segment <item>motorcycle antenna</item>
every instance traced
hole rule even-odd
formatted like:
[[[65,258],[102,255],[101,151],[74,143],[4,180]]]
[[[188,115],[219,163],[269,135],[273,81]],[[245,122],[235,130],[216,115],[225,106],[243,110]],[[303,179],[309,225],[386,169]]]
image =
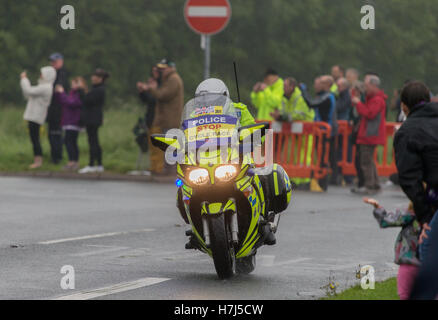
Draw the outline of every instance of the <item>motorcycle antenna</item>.
[[[235,61],[233,62],[234,68],[235,80],[236,84],[238,99],[239,104],[241,102],[240,98],[240,94],[238,81],[237,70],[236,62]]]

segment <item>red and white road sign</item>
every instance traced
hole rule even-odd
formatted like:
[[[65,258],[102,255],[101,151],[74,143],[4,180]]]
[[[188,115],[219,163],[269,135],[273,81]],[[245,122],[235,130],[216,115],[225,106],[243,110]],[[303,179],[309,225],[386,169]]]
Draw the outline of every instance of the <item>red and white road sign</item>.
[[[228,0],[187,0],[184,9],[184,15],[187,23],[191,29],[197,33],[207,35],[212,35],[220,32],[226,27],[231,17],[231,6]]]

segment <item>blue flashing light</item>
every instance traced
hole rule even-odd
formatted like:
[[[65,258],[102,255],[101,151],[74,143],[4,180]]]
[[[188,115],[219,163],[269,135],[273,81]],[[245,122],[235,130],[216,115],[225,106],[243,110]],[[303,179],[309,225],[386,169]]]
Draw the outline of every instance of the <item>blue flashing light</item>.
[[[182,187],[183,185],[183,181],[182,180],[178,178],[179,179],[176,179],[175,183],[178,188]]]

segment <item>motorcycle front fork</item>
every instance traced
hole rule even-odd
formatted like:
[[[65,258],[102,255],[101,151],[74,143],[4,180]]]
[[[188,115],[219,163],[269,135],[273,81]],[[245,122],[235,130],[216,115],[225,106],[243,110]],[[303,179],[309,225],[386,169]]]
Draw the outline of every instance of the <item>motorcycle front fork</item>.
[[[234,245],[238,245],[238,224],[237,213],[234,211],[231,215],[230,219],[230,223],[231,239]],[[205,214],[202,218],[203,230],[204,237],[207,248],[209,248],[211,244],[210,234],[207,217]],[[227,213],[223,213],[221,214],[225,214]]]

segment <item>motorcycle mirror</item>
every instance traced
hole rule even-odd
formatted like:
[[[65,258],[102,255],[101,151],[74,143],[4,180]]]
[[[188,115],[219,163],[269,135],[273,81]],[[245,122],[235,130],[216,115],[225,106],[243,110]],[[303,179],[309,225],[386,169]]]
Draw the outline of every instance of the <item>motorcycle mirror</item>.
[[[161,134],[155,134],[151,136],[152,145],[160,149],[165,152],[169,146],[171,146],[178,150],[182,148],[178,140],[178,137],[174,136],[175,137],[168,137],[167,135]]]
[[[255,124],[246,126],[238,128],[239,134],[239,141],[241,142],[251,137],[256,132],[260,130],[261,132],[261,136],[262,138],[265,134],[265,130],[271,125],[267,122],[263,122]]]

